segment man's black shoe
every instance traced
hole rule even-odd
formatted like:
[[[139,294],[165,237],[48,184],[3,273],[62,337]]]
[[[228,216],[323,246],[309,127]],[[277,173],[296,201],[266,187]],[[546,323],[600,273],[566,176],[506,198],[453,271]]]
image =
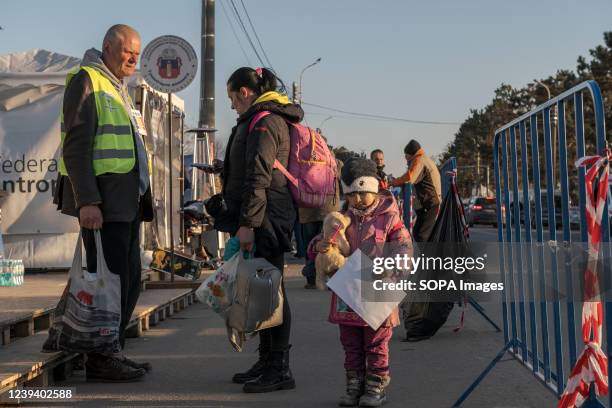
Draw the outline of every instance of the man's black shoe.
[[[123,356],[123,360],[119,360],[124,364],[132,368],[137,369],[143,369],[147,372],[151,372],[152,368],[152,365],[148,362],[140,362],[140,363]]]
[[[86,364],[86,380],[89,382],[133,382],[138,381],[145,375],[146,371],[143,369],[135,369],[125,364],[118,359],[105,356],[98,356],[89,358]]]

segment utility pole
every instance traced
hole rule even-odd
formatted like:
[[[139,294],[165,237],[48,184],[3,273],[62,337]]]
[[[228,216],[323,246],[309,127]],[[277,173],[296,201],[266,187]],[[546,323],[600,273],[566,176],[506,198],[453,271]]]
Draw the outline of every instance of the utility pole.
[[[214,24],[215,14],[214,0],[202,0],[201,29],[201,52],[200,83],[200,99],[198,128],[193,130],[196,134],[194,150],[194,162],[211,164],[215,156],[214,148],[215,108],[214,78],[215,62],[214,54],[215,42],[215,28]],[[194,169],[193,176],[193,199],[198,200],[206,199],[212,194],[216,194],[215,175],[203,176],[200,171]],[[208,184],[208,189],[204,190],[204,179]]]
[[[476,157],[476,165],[477,185],[477,195],[480,196],[481,194],[481,187],[480,182],[481,184],[480,171],[480,146],[478,143],[476,147],[477,148]]]
[[[214,88],[215,40],[215,28],[214,24],[215,14],[215,7],[214,0],[202,0],[202,10],[201,29],[202,35],[201,44],[202,66],[200,72],[201,80],[200,103],[199,122],[198,127],[202,127],[215,128],[215,108],[214,104],[215,100]],[[211,136],[211,142],[214,142],[214,136]]]
[[[215,0],[202,0],[201,31],[201,56],[200,105],[198,129],[193,129],[197,135],[196,140],[194,161],[211,165],[216,155],[215,148],[215,94],[214,90],[215,68]],[[199,200],[203,200],[217,193],[215,175],[211,174],[207,175],[208,191],[200,191],[200,187],[205,185],[199,181],[201,176],[198,170],[194,169],[194,176],[193,180],[194,192],[199,193],[192,198]],[[209,232],[203,234],[203,238],[208,248],[219,257],[224,244],[223,232]]]

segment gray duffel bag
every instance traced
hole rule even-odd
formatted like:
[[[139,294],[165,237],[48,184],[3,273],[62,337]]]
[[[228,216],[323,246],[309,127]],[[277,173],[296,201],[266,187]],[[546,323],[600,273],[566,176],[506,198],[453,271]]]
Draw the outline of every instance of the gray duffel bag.
[[[283,311],[282,275],[279,270],[263,258],[245,259],[241,257],[237,270],[232,304],[227,312],[225,321],[229,340],[235,350],[241,351],[246,340],[258,331],[283,324],[282,309]]]

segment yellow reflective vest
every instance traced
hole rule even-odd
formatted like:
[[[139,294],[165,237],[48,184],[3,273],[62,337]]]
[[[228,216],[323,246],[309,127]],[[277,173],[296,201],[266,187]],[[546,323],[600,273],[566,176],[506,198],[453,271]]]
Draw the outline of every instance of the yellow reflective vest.
[[[92,67],[80,67],[70,72],[66,78],[66,88],[74,76],[81,70],[86,71],[92,82],[95,99],[98,120],[96,134],[94,139],[93,160],[94,171],[96,176],[106,173],[128,173],[134,168],[136,154],[133,137],[130,117],[123,103],[121,96],[110,81],[99,71]],[[61,120],[61,139],[59,167],[61,175],[68,175],[63,158],[63,145],[65,138],[63,111],[60,116]]]

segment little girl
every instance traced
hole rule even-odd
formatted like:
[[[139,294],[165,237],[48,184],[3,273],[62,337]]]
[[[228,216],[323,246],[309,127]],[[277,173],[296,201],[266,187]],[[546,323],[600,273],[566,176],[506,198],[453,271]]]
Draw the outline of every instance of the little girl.
[[[391,193],[386,190],[379,192],[379,181],[375,163],[369,160],[356,158],[345,164],[342,171],[341,179],[346,201],[344,213],[350,216],[352,222],[345,232],[352,253],[358,249],[370,257],[381,256],[382,245],[385,244],[385,256],[394,256],[398,254],[412,254],[412,240],[400,217],[399,209]],[[392,328],[400,324],[397,308],[376,331],[371,328],[337,296],[332,293],[332,301],[329,321],[339,325],[341,342],[345,352],[346,386],[346,394],[340,398],[339,406],[378,407],[386,401],[385,389],[390,382],[389,369],[389,342],[392,336]],[[334,243],[330,241],[323,241],[321,233],[311,241],[309,247],[309,257],[314,258],[318,252],[326,252]],[[389,247],[393,248],[389,254]]]

